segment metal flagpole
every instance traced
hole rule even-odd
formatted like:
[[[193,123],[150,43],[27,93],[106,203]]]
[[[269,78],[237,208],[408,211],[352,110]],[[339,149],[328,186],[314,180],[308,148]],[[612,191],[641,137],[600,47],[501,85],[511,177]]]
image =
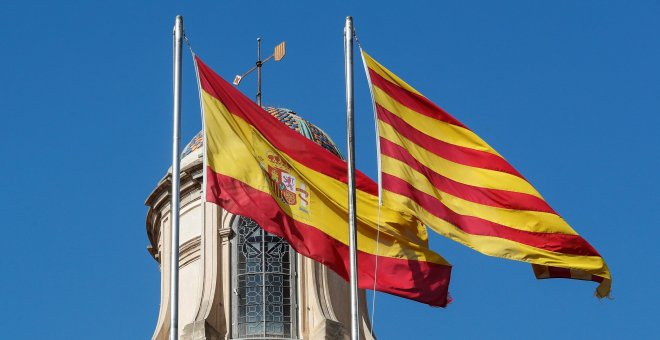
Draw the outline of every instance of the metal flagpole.
[[[351,340],[359,340],[359,321],[358,300],[357,277],[357,249],[356,217],[355,170],[354,123],[353,76],[353,25],[352,16],[347,16],[344,33],[345,69],[346,91],[347,136],[348,190],[349,224],[350,273],[351,320]]]
[[[180,180],[180,122],[181,100],[181,76],[182,54],[183,20],[181,14],[176,17],[173,35],[174,42],[173,85],[173,133],[171,187],[171,235],[170,290],[170,312],[171,316],[170,325],[170,340],[176,340],[178,336],[178,293],[179,287],[178,283],[179,259],[179,216],[180,200],[179,196]]]

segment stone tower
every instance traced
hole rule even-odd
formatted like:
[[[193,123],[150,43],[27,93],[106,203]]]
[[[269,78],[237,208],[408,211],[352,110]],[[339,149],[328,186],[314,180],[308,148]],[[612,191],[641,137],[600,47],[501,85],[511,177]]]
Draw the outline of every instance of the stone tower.
[[[350,295],[348,283],[326,267],[295,252],[283,239],[265,232],[252,220],[226,212],[214,204],[202,202],[203,140],[200,132],[184,149],[181,161],[181,184],[179,284],[179,339],[348,339],[350,335]],[[150,243],[148,250],[158,264],[161,272],[161,303],[153,339],[160,340],[169,338],[170,248],[170,174],[168,173],[158,184],[145,203],[149,208],[146,220],[146,228]],[[324,132],[288,109],[266,108],[269,113],[291,128],[341,157],[335,145]],[[363,339],[371,339],[364,291],[360,291],[361,331]]]

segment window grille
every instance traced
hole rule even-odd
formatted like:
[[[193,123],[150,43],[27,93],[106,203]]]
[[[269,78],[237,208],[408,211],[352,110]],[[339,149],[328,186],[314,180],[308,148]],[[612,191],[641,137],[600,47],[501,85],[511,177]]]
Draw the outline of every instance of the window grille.
[[[241,216],[235,216],[233,224],[235,235],[232,241],[232,284],[232,338],[237,339],[292,339],[296,338],[296,304],[295,253],[284,239],[266,232],[254,220]]]

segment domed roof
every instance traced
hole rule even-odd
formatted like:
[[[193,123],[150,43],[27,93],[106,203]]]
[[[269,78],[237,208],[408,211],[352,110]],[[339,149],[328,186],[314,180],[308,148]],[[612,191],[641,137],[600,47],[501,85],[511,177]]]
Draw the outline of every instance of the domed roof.
[[[195,151],[201,149],[203,145],[203,131],[199,131],[192,139],[184,148],[181,155],[181,158],[184,158]]]
[[[298,115],[292,110],[284,108],[264,107],[265,110],[280,121],[292,129],[343,159],[340,151],[328,135],[324,131]],[[184,148],[181,157],[182,159],[197,150],[201,149],[203,145],[203,136],[201,130]]]

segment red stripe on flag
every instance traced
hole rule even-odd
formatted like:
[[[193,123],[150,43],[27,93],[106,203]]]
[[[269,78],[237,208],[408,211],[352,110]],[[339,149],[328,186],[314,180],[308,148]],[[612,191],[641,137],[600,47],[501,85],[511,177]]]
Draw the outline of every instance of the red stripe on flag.
[[[469,234],[496,237],[513,241],[545,250],[567,254],[591,256],[600,256],[593,247],[578,235],[573,235],[554,233],[545,233],[526,231],[509,227],[476,217],[458,214],[445,206],[440,200],[417,189],[407,182],[397,177],[382,173],[383,189],[395,193],[406,196],[414,201],[431,214],[453,225],[459,229]]]
[[[548,266],[549,278],[571,278],[571,273],[570,269],[565,268],[555,267]]]
[[[251,218],[267,231],[286,239],[297,252],[324,264],[348,281],[349,255],[348,246],[313,227],[295,220],[281,211],[280,207],[271,196],[230,177],[218,174],[207,168],[207,200],[219,205],[231,213]],[[379,256],[377,261],[378,267],[376,290],[435,306],[445,307],[448,302],[448,287],[450,278],[451,266],[442,265],[429,262],[401,259]],[[376,260],[375,255],[358,251],[358,287],[365,289],[373,289]]]
[[[386,139],[380,138],[380,148],[382,154],[398,160],[404,163],[408,166],[424,175],[431,183],[436,188],[451,195],[476,203],[500,208],[546,212],[556,214],[552,208],[542,199],[532,195],[521,193],[503,190],[484,188],[461,183],[450,179],[439,174],[422,164],[416,159],[404,148]]]
[[[450,144],[423,133],[378,104],[376,106],[379,120],[391,125],[396,131],[406,138],[419,146],[436,155],[450,161],[461,164],[480,168],[493,170],[508,173],[524,179],[525,178],[505,160],[497,155],[461,146]]]
[[[582,279],[577,277],[573,277],[570,269],[566,268],[556,267],[551,266],[533,265],[542,268],[546,268],[538,273],[537,274],[535,267],[535,274],[538,279],[545,279],[562,278],[575,279],[595,282],[600,283],[604,282],[604,278],[599,276],[594,275],[590,275],[588,279]],[[547,275],[539,275],[539,273],[544,273]]]
[[[383,78],[376,72],[369,68],[369,72],[372,84],[376,86],[385,92],[391,97],[403,105],[423,115],[454,125],[462,127],[469,130],[468,128],[455,118],[432,102],[425,97],[407,90]]]

